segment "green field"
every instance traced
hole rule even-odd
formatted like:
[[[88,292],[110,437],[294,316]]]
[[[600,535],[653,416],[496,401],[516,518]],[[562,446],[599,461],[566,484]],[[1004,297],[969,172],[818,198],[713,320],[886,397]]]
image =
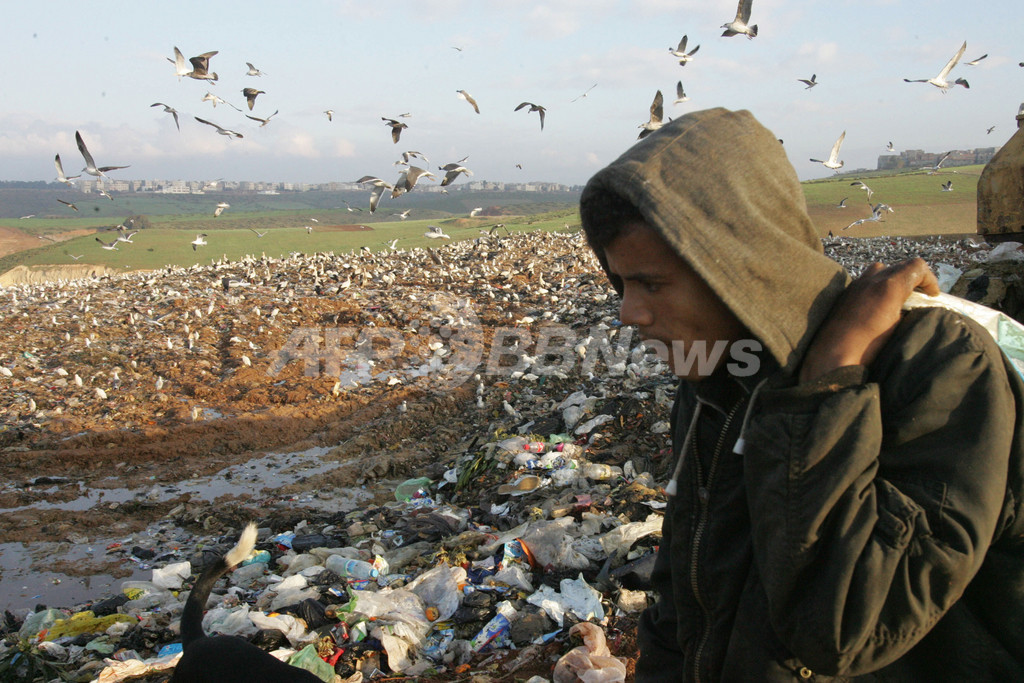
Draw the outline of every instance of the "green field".
[[[384,200],[374,216],[367,211],[349,211],[343,206],[348,195],[309,192],[290,195],[125,195],[114,201],[90,198],[76,201],[83,216],[61,217],[61,207],[31,219],[0,219],[0,226],[17,229],[29,235],[64,236],[75,229],[89,233],[0,257],[0,274],[18,265],[94,264],[127,270],[206,264],[223,257],[233,261],[247,255],[281,257],[294,252],[353,252],[365,247],[375,252],[387,249],[387,243],[398,238],[397,248],[435,247],[449,242],[423,237],[428,225],[440,225],[453,241],[480,237],[480,231],[501,222],[514,232],[574,229],[579,225],[576,199],[558,201],[532,193],[461,192],[450,195],[418,196],[404,204]],[[976,187],[982,166],[950,168],[932,176],[924,173],[841,175],[803,183],[809,213],[820,235],[832,234],[848,236],[967,234],[976,232]],[[133,237],[134,244],[120,244],[117,251],[103,250],[95,237],[108,242],[116,238],[112,228],[130,214],[144,215],[150,226]],[[873,189],[872,203],[883,202],[896,209],[881,222],[871,222],[842,230],[853,221],[871,214],[866,192],[850,184],[860,179]],[[504,215],[467,218],[473,205],[489,207]],[[212,216],[212,207],[222,200],[232,204],[218,219]],[[208,244],[193,251],[190,242],[200,233],[205,233]],[[360,192],[348,200],[354,208],[365,202],[369,194]],[[412,219],[396,221],[395,212],[412,207]],[[953,192],[941,192],[941,184],[952,179]],[[56,204],[50,191],[45,206]],[[846,209],[836,206],[846,196]],[[25,194],[20,200],[40,200]],[[261,239],[252,230],[267,233]]]

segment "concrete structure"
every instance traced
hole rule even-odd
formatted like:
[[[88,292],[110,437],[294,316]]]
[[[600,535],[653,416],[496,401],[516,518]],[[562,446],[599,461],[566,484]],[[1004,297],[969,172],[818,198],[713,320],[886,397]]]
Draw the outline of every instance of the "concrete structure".
[[[1024,104],[1021,104],[1016,117],[1017,130],[1007,143],[992,158],[983,170],[977,185],[977,231],[991,241],[1024,241]]]

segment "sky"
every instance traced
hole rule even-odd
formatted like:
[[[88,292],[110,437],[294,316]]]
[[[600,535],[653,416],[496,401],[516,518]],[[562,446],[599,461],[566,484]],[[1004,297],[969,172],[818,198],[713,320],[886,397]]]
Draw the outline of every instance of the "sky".
[[[721,37],[722,26],[736,16],[735,0],[570,0],[481,2],[477,0],[392,0],[386,3],[346,0],[151,3],[117,0],[105,3],[51,1],[23,3],[5,14],[0,52],[6,67],[0,82],[0,180],[54,180],[53,156],[59,153],[68,175],[84,166],[74,135],[80,130],[98,165],[129,165],[108,175],[115,179],[212,179],[325,183],[375,175],[393,183],[401,169],[393,164],[405,150],[424,153],[431,169],[464,158],[476,181],[582,183],[634,143],[657,90],[663,92],[665,119],[713,106],[749,110],[781,139],[801,180],[825,177],[833,172],[808,158],[826,159],[839,134],[847,132],[839,157],[847,169],[874,168],[886,145],[932,152],[1003,145],[1016,129],[1014,117],[1024,98],[1024,47],[1017,3],[1001,0],[979,4],[938,0],[923,5],[909,0],[753,0],[750,23],[759,25],[757,38]],[[220,76],[216,83],[176,77],[170,62],[175,46],[188,58],[215,49],[210,69]],[[967,78],[971,88],[953,87],[946,93],[927,83],[904,83],[903,78],[933,78],[966,40],[968,49],[950,76]],[[669,52],[685,34],[698,51],[684,67]],[[397,119],[409,125],[396,145],[381,117]],[[233,140],[194,120],[195,115],[245,135]],[[547,107],[543,132],[536,113],[513,109],[523,101]],[[251,112],[245,108],[244,86],[263,90]],[[246,111],[201,101],[209,91]],[[171,118],[156,102],[167,103],[180,113],[180,133]],[[477,99],[479,114],[455,94],[461,88]],[[681,81],[689,100],[676,105],[676,81]],[[797,80],[815,74],[818,85],[809,90]],[[278,111],[264,127],[244,114],[264,118]],[[245,75],[250,61],[265,75]],[[974,67],[964,62],[988,55]]]

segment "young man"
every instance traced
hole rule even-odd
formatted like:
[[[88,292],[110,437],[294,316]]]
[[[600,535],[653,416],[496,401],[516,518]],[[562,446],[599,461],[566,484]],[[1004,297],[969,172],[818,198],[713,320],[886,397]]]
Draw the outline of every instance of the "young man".
[[[984,328],[943,308],[926,308],[900,314],[900,304],[916,286],[937,294],[935,279],[920,259],[884,271],[878,266],[852,284],[841,266],[825,256],[806,211],[801,187],[779,141],[747,112],[716,109],[681,116],[637,144],[590,180],[580,201],[587,238],[621,298],[621,318],[662,349],[681,380],[673,412],[673,448],[677,459],[653,581],[660,600],[642,616],[637,681],[777,681],[860,677],[867,680],[1024,680],[1024,384]],[[702,344],[707,363],[693,361]]]

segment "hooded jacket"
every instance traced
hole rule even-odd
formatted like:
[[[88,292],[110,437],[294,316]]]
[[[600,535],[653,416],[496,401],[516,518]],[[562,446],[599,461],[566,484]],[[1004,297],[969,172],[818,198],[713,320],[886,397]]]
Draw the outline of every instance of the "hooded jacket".
[[[840,266],[825,256],[807,213],[799,183],[779,141],[748,113],[714,109],[681,116],[645,138],[589,181],[580,200],[583,226],[604,268],[602,196],[609,193],[625,199],[712,288],[763,346],[758,373],[747,377],[731,376],[724,367],[703,382],[680,382],[673,414],[673,448],[677,461],[653,580],[660,599],[641,616],[638,680],[797,680],[862,677],[866,680],[1024,680],[1024,435],[1021,430],[1024,384],[983,327],[945,309],[920,309],[907,313],[870,367],[843,367],[809,384],[794,380],[809,342],[850,280]]]

